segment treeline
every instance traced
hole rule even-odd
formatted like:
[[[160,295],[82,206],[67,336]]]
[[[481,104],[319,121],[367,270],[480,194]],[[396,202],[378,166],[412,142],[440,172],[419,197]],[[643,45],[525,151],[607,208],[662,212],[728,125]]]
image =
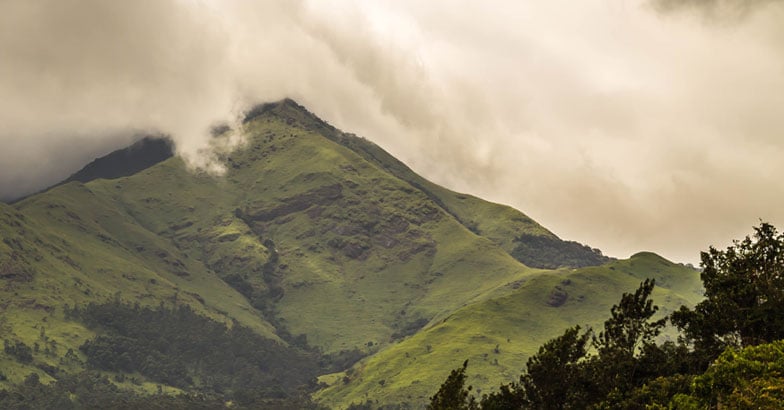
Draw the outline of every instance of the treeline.
[[[171,307],[159,306],[154,308],[128,304],[117,299],[103,304],[94,303],[66,309],[66,318],[80,321],[90,328],[100,329],[100,335],[86,341],[80,348],[87,358],[87,369],[116,372],[122,374],[139,374],[151,381],[228,400],[244,405],[262,402],[268,399],[299,399],[316,387],[316,375],[320,373],[320,354],[289,346],[260,336],[236,322],[229,326],[197,314],[187,305]]]
[[[0,408],[8,410],[21,410],[54,409],[61,410],[94,409],[135,410],[139,409],[152,410],[213,410],[230,408],[238,410],[265,408],[287,410],[318,409],[305,398],[269,399],[259,399],[251,403],[231,402],[231,405],[222,397],[191,393],[174,395],[162,394],[141,394],[117,387],[107,376],[94,372],[83,372],[75,375],[64,375],[48,385],[41,384],[38,377],[34,372],[20,384],[9,390],[0,390]]]
[[[525,371],[517,381],[502,386],[495,392],[476,398],[466,386],[467,361],[459,368],[452,371],[430,402],[428,409],[705,409],[722,408],[745,409],[784,409],[784,327],[784,237],[770,224],[762,223],[752,235],[722,251],[712,247],[701,255],[703,271],[701,275],[707,297],[693,309],[683,307],[665,319],[652,320],[658,308],[649,300],[655,282],[646,279],[634,293],[624,294],[599,332],[573,327],[543,345],[527,362]],[[656,343],[656,338],[668,321],[678,328],[680,335],[678,342]]]
[[[600,250],[572,241],[564,241],[557,238],[526,234],[514,238],[515,247],[509,254],[529,267],[545,269],[556,269],[564,267],[576,268],[601,265],[612,260],[610,257],[604,256]]]

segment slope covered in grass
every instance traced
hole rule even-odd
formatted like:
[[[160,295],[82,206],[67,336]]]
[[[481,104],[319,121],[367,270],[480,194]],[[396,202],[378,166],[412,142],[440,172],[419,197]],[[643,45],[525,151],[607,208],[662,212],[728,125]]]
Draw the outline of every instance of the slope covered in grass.
[[[474,235],[420,191],[389,174],[342,145],[276,117],[264,115],[247,124],[247,145],[224,159],[230,164],[226,176],[190,175],[178,159],[169,160],[130,178],[87,184],[97,195],[120,204],[145,229],[171,242],[183,256],[176,258],[185,263],[187,258],[212,271],[212,276],[227,279],[255,301],[261,313],[294,335],[305,334],[309,342],[329,353],[357,349],[371,352],[374,345],[387,343],[398,333],[414,330],[412,326],[454,309],[487,290],[516,278],[528,270],[487,239]],[[188,269],[184,281],[194,286],[199,278]],[[274,251],[275,264],[267,263]],[[209,300],[204,290],[196,293]]]
[[[490,240],[521,262],[530,267],[545,268],[595,266],[611,260],[601,255],[600,251],[575,242],[562,240],[554,234],[520,211],[505,205],[492,203],[473,196],[452,191],[426,180],[377,145],[367,140],[348,133],[343,133],[320,119],[292,100],[285,99],[279,103],[262,104],[249,112],[245,121],[250,121],[264,115],[277,117],[297,126],[317,133],[350,149],[366,160],[425,194],[442,209],[471,231]]]
[[[344,408],[352,404],[364,403],[369,399],[383,403],[407,404],[417,408],[425,404],[451,369],[459,367],[465,359],[469,360],[467,383],[473,386],[477,394],[491,391],[501,384],[517,380],[528,358],[546,341],[561,334],[568,326],[579,325],[600,329],[613,304],[618,303],[623,292],[633,292],[644,278],[651,277],[661,284],[654,292],[653,299],[660,307],[658,318],[685,304],[692,305],[702,297],[698,272],[649,253],[640,253],[627,260],[616,261],[603,266],[572,270],[544,271],[508,285],[486,300],[466,306],[448,317],[430,325],[419,333],[360,362],[348,371],[321,377],[330,386],[317,393],[317,399],[333,408]]]

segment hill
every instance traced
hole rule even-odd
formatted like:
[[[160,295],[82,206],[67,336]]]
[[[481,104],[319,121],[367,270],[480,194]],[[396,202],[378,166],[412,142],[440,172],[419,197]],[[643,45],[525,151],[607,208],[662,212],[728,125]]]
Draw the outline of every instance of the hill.
[[[470,363],[467,384],[473,386],[477,394],[494,390],[502,382],[516,381],[528,358],[546,341],[562,333],[564,329],[577,324],[600,328],[613,304],[617,304],[622,294],[635,289],[643,278],[651,277],[661,284],[654,293],[654,298],[661,306],[659,317],[669,314],[678,306],[695,304],[702,299],[702,284],[695,272],[650,253],[640,253],[627,260],[613,262],[597,267],[540,272],[504,286],[482,301],[466,305],[443,319],[432,322],[423,330],[403,341],[379,352],[346,371],[320,378],[330,386],[317,393],[318,399],[332,407],[343,407],[371,399],[383,403],[426,403],[446,374],[443,369],[457,368],[467,358]]]
[[[142,149],[130,149],[99,159],[57,187],[10,205],[0,204],[0,296],[3,301],[0,329],[9,346],[1,357],[5,385],[21,382],[31,371],[46,383],[86,369],[109,371],[121,387],[145,393],[158,384],[174,391],[198,391],[253,402],[251,388],[228,375],[213,380],[205,363],[181,365],[195,347],[146,344],[141,352],[129,348],[127,340],[145,340],[149,335],[127,324],[153,320],[165,325],[176,314],[186,324],[183,335],[214,326],[212,340],[227,349],[223,334],[243,334],[251,345],[267,346],[259,365],[244,370],[265,385],[281,379],[278,386],[265,386],[259,399],[296,397],[299,391],[312,391],[317,374],[328,386],[314,397],[329,406],[342,407],[373,396],[381,404],[404,403],[419,406],[455,363],[471,356],[487,363],[481,374],[497,376],[477,381],[476,386],[494,386],[514,375],[534,348],[571,324],[600,321],[622,292],[632,290],[644,276],[661,275],[661,303],[670,309],[699,299],[697,272],[645,253],[626,261],[613,261],[592,248],[563,240],[517,210],[449,190],[429,182],[371,142],[337,130],[289,99],[250,110],[243,125],[244,145],[234,152],[220,154],[228,169],[223,177],[192,171],[159,142],[140,142]],[[143,366],[146,357],[157,357],[169,367]],[[138,152],[147,153],[127,164],[116,160]],[[286,367],[297,370],[297,377],[283,377]],[[118,324],[106,311],[127,318]],[[283,363],[269,366],[270,357],[283,358]]]

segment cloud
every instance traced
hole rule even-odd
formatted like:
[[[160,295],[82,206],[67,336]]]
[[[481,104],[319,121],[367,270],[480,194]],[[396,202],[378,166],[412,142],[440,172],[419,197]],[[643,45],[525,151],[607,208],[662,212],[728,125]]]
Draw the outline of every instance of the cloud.
[[[231,107],[231,85],[225,78],[225,34],[211,28],[209,20],[196,9],[186,8],[176,2],[157,1],[119,2],[61,0],[32,2],[11,0],[0,4],[0,80],[0,137],[4,146],[1,156],[3,167],[2,194],[26,191],[41,184],[54,182],[75,165],[103,149],[127,143],[133,134],[160,131],[175,134],[180,149],[189,149],[190,144],[203,145],[206,124],[224,118]]]
[[[736,19],[746,17],[752,12],[762,8],[768,4],[777,3],[781,3],[781,0],[651,0],[651,2],[657,10],[665,13],[688,10],[702,13],[705,17],[724,19]]]
[[[27,193],[61,179],[94,156],[127,144],[135,134],[154,131],[171,134],[181,154],[195,163],[207,164],[208,128],[216,122],[230,120],[250,104],[292,97],[340,128],[373,139],[427,177],[445,185],[518,207],[565,238],[583,241],[620,257],[645,248],[675,259],[695,262],[699,250],[745,234],[760,217],[782,224],[784,192],[778,188],[784,150],[784,123],[779,112],[784,103],[784,8],[781,1],[759,1],[734,24],[703,24],[703,20],[656,12],[676,9],[674,1],[555,0],[543,2],[498,1],[492,8],[472,2],[370,1],[290,1],[144,0],[129,2],[90,0],[0,1],[0,197]],[[677,8],[749,10],[727,1],[682,1]]]

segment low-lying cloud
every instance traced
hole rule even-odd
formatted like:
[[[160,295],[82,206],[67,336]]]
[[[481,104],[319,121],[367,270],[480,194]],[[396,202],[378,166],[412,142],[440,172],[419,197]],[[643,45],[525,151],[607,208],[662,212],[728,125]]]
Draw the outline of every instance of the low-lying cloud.
[[[762,8],[773,3],[781,3],[781,0],[651,0],[651,2],[659,11],[664,12],[696,11],[707,17],[721,19],[732,19],[745,17],[750,13]]]
[[[758,218],[784,223],[784,189],[780,188],[784,134],[784,8],[781,1],[603,0],[530,2],[500,1],[492,7],[466,1],[444,3],[413,1],[291,1],[143,0],[124,3],[93,0],[4,1],[0,10],[0,198],[26,194],[61,179],[94,156],[127,144],[139,133],[160,132],[172,135],[178,151],[196,165],[208,166],[209,127],[217,122],[230,120],[253,103],[292,97],[337,126],[375,141],[433,181],[520,208],[563,237],[585,242],[623,258],[636,250],[649,249],[678,260],[696,262],[698,250],[745,234]],[[744,17],[729,24],[715,24],[682,9],[715,16],[734,9]]]

